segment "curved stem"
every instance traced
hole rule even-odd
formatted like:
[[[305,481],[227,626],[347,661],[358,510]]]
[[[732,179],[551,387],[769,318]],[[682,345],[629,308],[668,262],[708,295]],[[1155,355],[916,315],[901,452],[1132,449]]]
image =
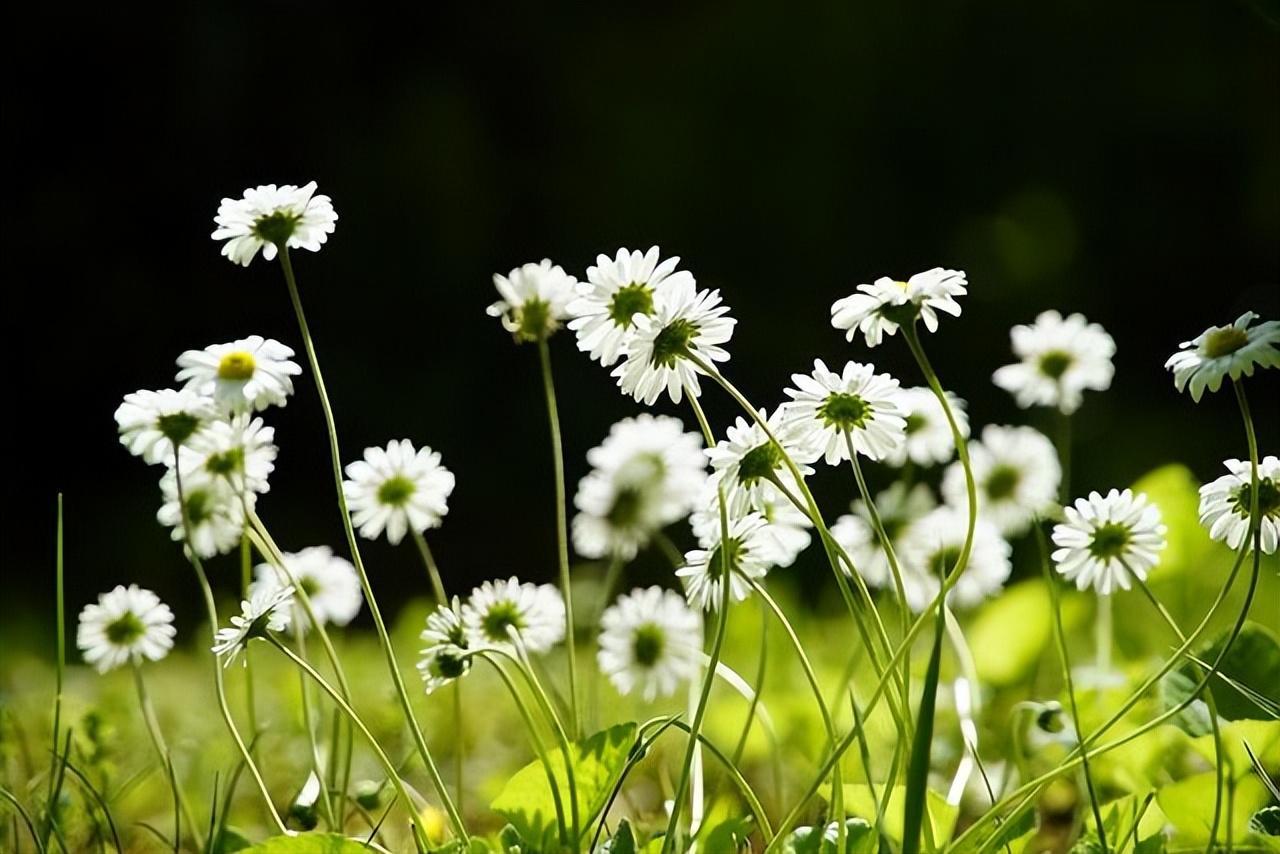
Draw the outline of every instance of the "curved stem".
[[[416,527],[411,526],[413,537],[424,565],[427,570],[433,593],[438,605],[444,606],[448,604],[446,592],[438,566],[422,532],[418,531]]]
[[[517,654],[516,662],[520,671],[530,686],[543,713],[552,724],[564,760],[569,791],[571,839],[577,840],[580,832],[580,820],[573,749],[565,729],[556,713],[548,695],[533,667],[528,652],[515,629],[510,629]]]
[[[323,759],[321,755],[313,721],[310,688],[303,673],[299,673],[302,717],[308,740],[314,772],[321,789],[319,798],[329,827],[336,832],[342,832],[332,800],[332,794],[323,783],[326,778]],[[302,627],[296,619],[293,623],[293,631],[300,659],[307,660],[305,635]]]
[[[250,731],[256,734],[258,732],[255,693],[255,684],[250,651],[247,647],[244,651],[245,699],[247,719]],[[239,550],[241,577],[241,596],[245,599],[249,599],[249,589],[252,581],[251,572],[251,550],[247,532],[242,531]],[[248,504],[242,489],[241,494],[241,505],[247,512]]]

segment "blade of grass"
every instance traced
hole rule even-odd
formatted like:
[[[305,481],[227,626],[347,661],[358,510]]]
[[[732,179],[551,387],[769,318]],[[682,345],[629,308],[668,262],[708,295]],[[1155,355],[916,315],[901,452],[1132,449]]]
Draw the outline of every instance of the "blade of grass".
[[[0,787],[0,796],[10,803],[21,817],[26,825],[39,854],[46,854],[47,849],[42,840],[29,813],[17,798],[5,788]]]
[[[942,638],[944,627],[944,597],[939,602],[934,632],[934,638],[927,667],[909,761],[904,802],[903,825],[903,854],[919,854],[921,829],[924,821],[927,787],[936,703],[936,692],[939,679]]]
[[[88,778],[69,760],[65,763],[67,768],[89,793],[97,804],[104,817],[110,831],[114,845],[120,854],[124,852],[115,822],[105,799]]]
[[[46,799],[49,821],[52,822],[52,811],[59,794],[61,776],[58,771],[65,662],[65,619],[63,495],[58,493],[56,508],[55,583],[56,606],[55,613],[56,648],[55,671],[55,689],[49,783]],[[47,846],[49,830],[46,826],[42,834],[42,840]]]
[[[1253,749],[1247,740],[1242,740],[1242,743],[1254,769],[1276,801],[1280,803],[1280,787],[1273,781]]]

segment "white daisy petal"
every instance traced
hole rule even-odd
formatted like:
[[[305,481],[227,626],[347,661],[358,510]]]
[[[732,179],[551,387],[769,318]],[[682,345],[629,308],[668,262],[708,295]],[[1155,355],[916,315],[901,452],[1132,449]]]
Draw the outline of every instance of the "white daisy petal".
[[[130,662],[145,659],[157,661],[165,657],[171,649],[176,631],[171,610],[152,592],[134,585],[120,586],[99,596],[96,603],[87,605],[80,613],[77,629],[77,644],[86,662],[92,665],[102,674]]]

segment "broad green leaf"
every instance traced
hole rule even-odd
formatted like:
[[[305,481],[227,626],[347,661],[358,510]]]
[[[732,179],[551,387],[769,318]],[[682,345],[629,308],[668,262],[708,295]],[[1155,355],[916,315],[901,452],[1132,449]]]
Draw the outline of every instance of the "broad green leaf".
[[[1211,771],[1186,778],[1162,788],[1157,795],[1159,806],[1178,832],[1179,843],[1197,844],[1207,842],[1213,818],[1215,799],[1215,773]],[[1224,838],[1228,820],[1236,828],[1245,828],[1253,814],[1268,804],[1269,792],[1255,776],[1249,775],[1236,781],[1229,815],[1225,790],[1223,801],[1223,814],[1218,832]]]
[[[934,640],[927,666],[908,764],[904,800],[902,841],[905,848],[914,852],[920,848],[925,819],[931,749],[932,749],[943,630],[943,609],[939,608],[934,631]],[[923,839],[928,843],[936,842],[929,834],[923,834]]]
[[[253,843],[237,831],[225,826],[218,835],[210,850],[212,854],[235,854],[251,847]]]
[[[801,827],[792,832],[783,843],[782,854],[837,854],[838,832],[834,821],[823,828],[813,827]],[[846,820],[846,837],[845,854],[861,854],[875,850],[876,835],[870,825],[862,819],[854,818]]]
[[[1198,682],[1190,673],[1179,670],[1172,670],[1159,682],[1159,698],[1162,712],[1177,707],[1189,699]],[[1202,699],[1194,699],[1173,718],[1171,722],[1192,737],[1204,736],[1212,731],[1212,723],[1207,704]]]
[[[368,854],[372,849],[363,842],[333,833],[307,833],[294,836],[275,836],[244,850],[241,854]]]
[[[967,639],[973,653],[979,679],[998,688],[1016,684],[1028,675],[1042,655],[1051,639],[1050,596],[1042,579],[1033,579],[1013,585],[983,606],[967,630]]]
[[[1272,633],[1258,623],[1247,622],[1219,665],[1221,672],[1280,706],[1280,643]],[[1216,678],[1211,685],[1220,715],[1229,720],[1249,719],[1262,720],[1273,719],[1255,701],[1222,680]],[[1210,664],[1216,660],[1226,639],[1225,635],[1215,640],[1197,657]]]
[[[630,823],[625,818],[620,821],[618,829],[610,840],[606,843],[605,850],[606,854],[637,854],[637,842],[634,831]]]
[[[741,850],[746,844],[754,828],[752,819],[748,817],[737,817],[720,822],[713,828],[706,832],[701,848],[709,852],[714,851],[728,854]]]
[[[1151,581],[1155,584],[1170,580],[1189,572],[1202,570],[1207,557],[1219,551],[1220,547],[1215,545],[1199,522],[1199,481],[1188,467],[1180,464],[1169,464],[1156,469],[1143,476],[1132,486],[1135,492],[1145,493],[1160,510],[1163,523],[1167,526],[1166,547],[1161,554],[1159,564],[1151,571]]]
[[[1237,778],[1255,773],[1245,742],[1249,744],[1258,760],[1269,774],[1280,775],[1280,721],[1239,720],[1222,722],[1220,728],[1224,752],[1232,768],[1233,776]],[[1210,762],[1214,762],[1215,748],[1212,734],[1192,739],[1192,748]]]
[[[928,789],[925,812],[935,842],[941,844],[951,838],[958,812],[956,807],[947,803],[945,797]],[[866,784],[845,783],[843,787],[845,811],[849,815],[861,818],[874,825],[876,818],[877,799],[882,792],[879,788],[873,793]],[[895,842],[901,842],[903,830],[903,806],[905,786],[897,785],[893,790],[886,805],[883,823],[880,830]],[[830,785],[826,785],[824,793],[829,803]]]

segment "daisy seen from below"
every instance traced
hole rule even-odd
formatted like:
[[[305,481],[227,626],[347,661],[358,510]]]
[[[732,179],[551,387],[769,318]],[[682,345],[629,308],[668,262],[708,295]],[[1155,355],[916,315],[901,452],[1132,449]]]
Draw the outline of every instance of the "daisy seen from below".
[[[416,666],[423,680],[425,693],[430,694],[447,684],[466,675],[471,667],[471,660],[468,654],[468,633],[463,621],[461,603],[456,595],[449,604],[442,604],[426,618],[426,626],[419,636],[426,646],[420,651],[420,658]]]
[[[936,395],[928,387],[913,387],[899,390],[896,401],[904,419],[904,440],[883,457],[882,462],[899,468],[909,461],[919,466],[930,466],[949,462],[956,453],[954,438],[945,413]],[[965,401],[946,391],[947,401],[962,437],[968,438],[970,431]]]
[[[301,366],[290,360],[295,351],[280,342],[257,335],[222,344],[212,345],[200,350],[187,350],[177,360],[179,370],[175,378],[193,392],[210,397],[224,410],[232,412],[250,412],[264,409],[271,405],[285,406],[294,389],[291,377],[302,374]]]
[[[759,513],[767,523],[759,535],[761,554],[770,567],[785,568],[791,566],[797,558],[811,543],[812,520],[774,487],[767,485],[757,491],[755,512]],[[716,481],[707,479],[701,499],[689,519],[692,530],[699,541],[716,541],[720,532],[719,498]]]
[[[1166,547],[1166,526],[1162,524],[1160,510],[1143,494],[1111,489],[1105,497],[1095,491],[1064,508],[1065,523],[1057,524],[1052,533],[1053,543],[1058,547],[1051,556],[1059,572],[1080,590],[1092,587],[1101,595],[1109,595],[1117,588],[1129,590],[1134,577],[1143,582],[1157,562],[1159,553]]]
[[[220,253],[235,263],[246,267],[260,250],[267,261],[273,260],[281,247],[306,249],[316,253],[334,230],[337,215],[328,196],[315,194],[318,185],[314,181],[302,186],[269,184],[247,189],[240,199],[223,198],[214,221],[218,227],[211,235],[214,240],[225,241]]]
[[[215,421],[187,446],[181,448],[179,455],[182,465],[184,481],[193,475],[225,479],[236,493],[247,491],[265,494],[269,489],[268,479],[279,451],[274,442],[274,428],[266,425],[262,418],[243,414]]]
[[[99,673],[105,673],[132,661],[160,661],[172,650],[176,630],[173,625],[174,616],[169,608],[153,592],[132,584],[127,587],[119,586],[99,596],[97,602],[86,605],[79,615],[77,631],[77,644],[86,662],[94,666]]]
[[[184,542],[198,557],[207,558],[230,551],[239,546],[246,515],[246,504],[252,510],[256,496],[253,492],[237,493],[225,478],[211,476],[199,470],[190,474],[184,472],[182,478],[182,496],[185,500],[185,519],[179,498],[178,481],[175,469],[170,469],[161,480],[163,503],[157,514],[158,521],[172,529],[171,538],[177,542]],[[188,521],[191,531],[187,532]]]
[[[745,600],[751,594],[751,586],[746,579],[760,579],[766,575],[770,567],[769,546],[763,535],[767,523],[761,514],[752,512],[729,520],[728,538],[724,538],[721,526],[717,525],[714,534],[700,538],[700,548],[689,551],[685,556],[685,563],[674,573],[681,579],[689,605],[703,611],[719,609],[723,598],[727,569],[730,599],[735,602]]]
[[[140,390],[126,395],[114,414],[118,427],[121,442],[133,455],[141,457],[148,465],[172,459],[173,449],[195,439],[216,420],[218,412],[212,399],[187,389],[163,389],[159,390]]]
[[[1238,549],[1244,542],[1251,528],[1252,486],[1252,466],[1249,460],[1230,459],[1223,462],[1229,473],[1200,487],[1199,521],[1208,531],[1211,538],[1223,542],[1232,549]],[[1258,468],[1258,494],[1259,528],[1262,553],[1274,554],[1280,541],[1280,458],[1270,454],[1260,462]]]
[[[385,531],[388,541],[397,545],[409,530],[421,533],[428,529],[440,526],[448,511],[447,500],[455,485],[455,476],[441,464],[441,455],[426,446],[416,450],[410,439],[392,440],[385,448],[365,448],[363,458],[346,466],[347,479],[343,485],[353,522],[366,539],[376,539]]]
[[[506,580],[490,580],[475,588],[462,609],[462,618],[470,647],[512,649],[513,632],[528,651],[539,653],[547,651],[565,638],[565,606],[562,596],[554,586],[522,583],[514,576]]]
[[[282,555],[287,574],[269,564],[260,564],[255,569],[255,580],[250,587],[251,594],[258,589],[281,588],[291,586],[290,577],[305,592],[316,619],[322,625],[346,626],[357,615],[363,602],[363,595],[359,578],[352,564],[344,558],[335,555],[328,546],[315,546]],[[310,628],[310,620],[304,608],[299,603],[291,618],[294,625],[304,630]]]
[[[893,584],[891,567],[886,546],[877,533],[868,508],[861,499],[851,502],[851,513],[840,516],[831,528],[831,534],[849,555],[857,572],[871,587],[889,587]],[[902,536],[913,523],[933,510],[937,504],[928,486],[920,483],[910,487],[899,480],[875,497],[875,505],[890,546],[896,555],[900,554]],[[846,572],[849,568],[842,564]]]
[[[954,569],[967,535],[968,513],[952,507],[941,506],[915,521],[903,534],[899,555],[907,604],[914,611],[919,612],[930,606],[940,590],[942,579]],[[1011,573],[1011,548],[995,526],[980,518],[976,524],[969,559],[946,598],[952,607],[971,607],[998,593]]]
[[[487,312],[490,316],[500,318],[504,328],[511,333],[517,342],[545,341],[569,317],[568,306],[575,296],[577,280],[546,258],[539,263],[527,263],[510,271],[508,275],[494,274],[493,282],[501,298],[488,307]]]
[[[688,271],[676,270],[680,260],[677,255],[660,261],[659,247],[653,246],[645,253],[619,248],[614,259],[602,254],[597,257],[596,265],[587,268],[587,281],[577,284],[577,296],[567,307],[573,318],[567,326],[577,333],[578,347],[606,367],[612,366],[623,353],[635,314],[649,316],[654,312],[656,295],[659,290],[683,282],[694,284],[694,278]]]
[[[282,632],[289,627],[294,604],[294,592],[292,586],[274,587],[261,586],[249,592],[249,598],[241,601],[241,613],[230,617],[231,626],[218,628],[212,650],[217,657],[223,660],[223,666],[229,666],[252,639],[266,637],[268,632]]]
[[[1165,367],[1173,372],[1175,386],[1179,392],[1188,390],[1193,400],[1198,402],[1206,389],[1217,392],[1225,376],[1235,381],[1253,374],[1254,367],[1271,368],[1280,366],[1280,321],[1266,321],[1254,326],[1257,314],[1250,311],[1243,313],[1232,325],[1209,328],[1194,339],[1181,343],[1178,351],[1167,360]]]
[[[836,301],[831,307],[831,320],[833,327],[845,331],[847,340],[852,341],[858,332],[862,333],[869,347],[878,346],[885,336],[893,336],[901,325],[912,323],[918,316],[931,333],[938,329],[938,311],[958,317],[961,313],[961,307],[955,298],[967,294],[967,282],[964,272],[939,267],[911,276],[907,281],[896,281],[887,277],[881,277],[871,284],[859,284],[856,293]]]
[[[740,415],[725,433],[726,437],[706,452],[711,462],[714,480],[725,488],[725,499],[734,514],[763,506],[763,494],[775,488],[774,482],[787,470],[784,454],[795,463],[801,475],[808,476],[814,472],[808,464],[818,459],[819,451],[811,445],[812,433],[806,425],[791,417],[784,404],[768,416],[762,408],[758,415],[765,421],[777,442],[770,438],[755,418],[749,421]]]
[[[874,365],[847,362],[840,374],[830,371],[822,360],[815,360],[812,375],[792,374],[792,382],[797,387],[784,390],[793,401],[785,406],[786,417],[806,433],[806,444],[822,452],[827,463],[834,466],[849,458],[849,448],[876,461],[896,450],[904,442],[905,418],[895,402],[900,382],[887,374],[876,374]]]
[[[1036,517],[1056,504],[1062,472],[1056,449],[1047,437],[1030,427],[989,425],[983,429],[981,440],[969,444],[972,471],[977,489],[979,515],[997,526],[1003,536],[1012,537],[1024,533]],[[965,474],[962,464],[952,463],[944,474],[941,489],[945,502],[964,511],[968,504]]]
[[[1103,391],[1110,387],[1114,372],[1113,358],[1116,351],[1114,339],[1098,323],[1089,323],[1083,315],[1076,313],[1064,318],[1055,310],[1040,313],[1032,325],[1016,325],[1010,332],[1013,352],[1021,361],[999,368],[993,375],[994,384],[1013,394],[1019,407],[1043,406],[1055,408],[1066,415],[1080,408],[1085,390]]]
[[[701,614],[691,609],[678,593],[654,586],[621,596],[602,614],[599,641],[598,662],[601,670],[620,694],[627,695],[636,690],[647,702],[672,695],[680,685],[696,678],[701,669],[703,632]]]
[[[678,404],[686,392],[696,397],[700,395],[698,375],[703,370],[692,363],[691,356],[710,366],[729,359],[729,353],[721,346],[731,339],[736,320],[727,316],[729,308],[723,305],[718,291],[699,291],[691,276],[677,281],[669,280],[660,293],[656,293],[653,314],[633,316],[633,328],[625,343],[625,360],[611,371],[622,390],[639,401],[652,405],[665,390],[673,402]]]

